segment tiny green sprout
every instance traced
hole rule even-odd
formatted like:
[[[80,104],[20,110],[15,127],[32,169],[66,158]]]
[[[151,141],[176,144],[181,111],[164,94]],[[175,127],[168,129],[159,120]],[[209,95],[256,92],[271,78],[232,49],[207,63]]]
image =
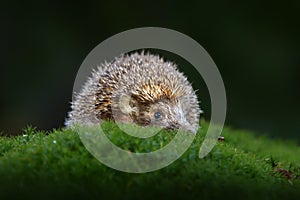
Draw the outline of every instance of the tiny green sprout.
[[[24,136],[26,137],[28,135],[32,135],[36,133],[36,127],[35,127],[31,125],[27,125],[26,127],[22,129],[23,135]]]

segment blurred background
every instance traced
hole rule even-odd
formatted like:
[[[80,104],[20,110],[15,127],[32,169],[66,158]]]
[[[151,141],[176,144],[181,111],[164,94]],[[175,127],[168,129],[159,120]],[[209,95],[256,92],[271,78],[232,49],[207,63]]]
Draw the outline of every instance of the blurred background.
[[[147,26],[165,27],[179,31],[193,38],[205,48],[217,65],[225,83],[228,101],[228,108],[226,124],[233,127],[247,129],[277,137],[296,139],[300,142],[300,96],[299,92],[300,80],[300,58],[299,54],[300,42],[300,1],[276,2],[278,1],[263,2],[258,0],[229,2],[223,1],[169,1],[156,3],[149,1],[118,2],[84,1],[80,3],[75,2],[47,1],[2,2],[0,9],[1,71],[0,130],[5,134],[19,134],[22,128],[29,124],[35,126],[39,129],[49,129],[62,127],[71,101],[73,85],[77,71],[83,60],[94,47],[110,36],[129,29]],[[204,85],[197,78],[190,76],[191,82],[200,89],[198,93],[205,111],[204,118],[209,118],[210,102]],[[187,70],[186,74],[194,74]],[[179,58],[178,65],[182,64]]]

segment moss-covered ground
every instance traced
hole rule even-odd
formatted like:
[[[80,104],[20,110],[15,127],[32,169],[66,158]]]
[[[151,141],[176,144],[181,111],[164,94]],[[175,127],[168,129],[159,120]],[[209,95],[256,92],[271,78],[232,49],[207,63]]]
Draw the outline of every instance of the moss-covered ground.
[[[211,199],[215,198],[254,199],[300,199],[300,148],[296,142],[270,138],[244,130],[237,130],[227,127],[222,131],[225,141],[219,141],[210,153],[202,160],[197,156],[208,126],[208,122],[201,122],[202,127],[198,132],[191,146],[182,157],[167,167],[157,171],[139,174],[126,173],[115,170],[103,165],[88,152],[82,143],[77,133],[69,129],[54,130],[50,132],[38,131],[31,127],[25,128],[21,135],[10,137],[0,136],[0,199],[113,199]],[[122,148],[137,152],[148,152],[158,149],[168,143],[175,133],[162,131],[159,135],[146,139],[134,139],[122,133],[113,122],[107,122],[102,125],[109,139]]]

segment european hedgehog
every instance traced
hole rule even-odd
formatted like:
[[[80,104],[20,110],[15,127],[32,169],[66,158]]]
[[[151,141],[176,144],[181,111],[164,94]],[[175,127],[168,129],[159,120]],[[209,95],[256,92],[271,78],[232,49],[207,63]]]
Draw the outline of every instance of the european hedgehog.
[[[75,95],[75,99],[71,104],[72,111],[68,113],[68,118],[65,123],[68,127],[74,124],[98,124],[103,120],[110,120],[127,123],[134,123],[143,126],[156,126],[168,129],[181,129],[195,134],[199,126],[199,119],[201,111],[195,92],[183,73],[179,72],[176,65],[170,62],[164,61],[161,57],[147,53],[142,52],[129,55],[122,55],[111,62],[102,64],[92,71],[92,75],[86,82],[80,92]]]

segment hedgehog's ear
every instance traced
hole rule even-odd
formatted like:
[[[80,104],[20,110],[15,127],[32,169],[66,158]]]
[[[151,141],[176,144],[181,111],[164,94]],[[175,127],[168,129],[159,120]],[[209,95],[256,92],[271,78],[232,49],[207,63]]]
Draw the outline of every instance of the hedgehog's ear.
[[[137,112],[137,107],[135,107],[135,101],[132,97],[132,96],[125,94],[126,95],[121,95],[119,99],[119,108],[122,113],[128,115],[128,114],[132,114],[132,112]]]

